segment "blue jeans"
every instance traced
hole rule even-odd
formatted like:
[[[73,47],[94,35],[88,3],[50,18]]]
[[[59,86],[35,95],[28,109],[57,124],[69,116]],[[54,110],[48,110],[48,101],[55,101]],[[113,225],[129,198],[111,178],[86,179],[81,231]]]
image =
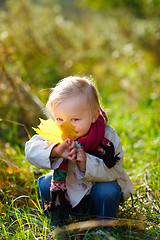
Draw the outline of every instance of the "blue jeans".
[[[96,182],[91,191],[89,195],[84,196],[83,198],[77,206],[73,208],[71,213],[82,214],[87,214],[85,213],[92,215],[102,218],[112,218],[116,217],[116,215],[120,202],[122,195],[121,189],[119,185],[116,181],[112,181],[114,182]],[[52,172],[49,173],[39,178],[38,180],[40,195],[42,202],[42,207],[44,210],[44,202],[50,200],[50,186],[51,182]],[[53,221],[57,219],[56,213],[52,215]]]

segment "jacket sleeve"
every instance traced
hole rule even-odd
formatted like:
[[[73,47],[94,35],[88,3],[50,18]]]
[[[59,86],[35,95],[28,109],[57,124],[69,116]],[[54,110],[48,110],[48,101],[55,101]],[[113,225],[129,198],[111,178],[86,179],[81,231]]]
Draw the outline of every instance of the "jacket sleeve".
[[[53,160],[50,159],[50,154],[52,149],[56,144],[57,143],[52,143],[48,141],[39,135],[35,134],[25,145],[25,151],[28,162],[35,166],[36,167],[42,169],[54,169],[58,168],[60,164],[63,160],[62,158],[57,158]]]
[[[123,153],[120,141],[118,136],[115,131],[111,126],[107,125],[106,128],[105,133],[105,137],[110,140],[113,144],[115,149],[115,154],[117,154],[119,153],[120,160],[116,163],[114,167],[110,168],[109,168],[104,164],[103,160],[95,156],[89,154],[85,154],[87,155],[86,165],[86,169],[85,176],[81,179],[94,182],[99,182],[114,181],[118,179],[121,175],[123,170],[122,166],[123,160]]]

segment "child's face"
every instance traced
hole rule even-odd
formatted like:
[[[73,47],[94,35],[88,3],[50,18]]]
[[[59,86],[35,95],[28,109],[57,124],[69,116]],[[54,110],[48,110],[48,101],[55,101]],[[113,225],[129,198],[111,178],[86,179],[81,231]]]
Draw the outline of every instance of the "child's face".
[[[78,135],[78,137],[81,137],[87,134],[90,128],[92,123],[94,123],[97,119],[99,115],[99,110],[97,110],[95,114],[91,113],[91,109],[89,107],[87,103],[86,97],[82,95],[76,95],[78,96],[71,97],[63,101],[55,107],[54,112],[55,122],[60,125],[64,122],[67,121],[69,121],[74,127],[75,125],[75,130]]]

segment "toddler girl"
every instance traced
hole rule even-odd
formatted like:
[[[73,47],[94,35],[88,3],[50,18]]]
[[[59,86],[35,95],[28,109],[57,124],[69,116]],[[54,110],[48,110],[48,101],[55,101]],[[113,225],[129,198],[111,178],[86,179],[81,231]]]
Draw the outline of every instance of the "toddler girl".
[[[56,170],[66,158],[68,161],[68,167],[66,181],[66,187],[67,191],[65,195],[71,207],[70,212],[75,213],[81,212],[82,214],[87,212],[98,217],[115,218],[121,198],[125,200],[129,198],[131,193],[133,193],[133,185],[125,171],[122,167],[123,157],[123,151],[118,137],[115,131],[111,126],[107,124],[108,119],[104,111],[101,109],[97,90],[93,83],[86,78],[76,77],[72,76],[64,79],[57,84],[50,95],[49,99],[46,106],[51,111],[56,123],[60,125],[68,120],[74,127],[78,137],[76,141],[72,141],[68,138],[62,143],[52,143],[46,140],[42,137],[38,135],[34,135],[26,144],[26,155],[29,162],[38,168],[49,169]],[[45,201],[50,201],[50,191],[52,172],[38,179],[43,210]],[[55,210],[52,215],[52,220],[54,220],[57,213]],[[58,198],[57,203],[58,206]]]

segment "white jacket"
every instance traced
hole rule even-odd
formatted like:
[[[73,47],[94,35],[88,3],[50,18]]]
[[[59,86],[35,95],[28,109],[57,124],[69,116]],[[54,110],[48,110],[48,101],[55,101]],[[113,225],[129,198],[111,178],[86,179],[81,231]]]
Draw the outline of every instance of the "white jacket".
[[[109,169],[104,163],[103,160],[95,156],[91,155],[87,153],[86,166],[86,172],[82,173],[76,162],[68,161],[68,172],[66,180],[67,191],[69,200],[74,208],[86,194],[90,193],[91,189],[95,182],[105,182],[116,181],[120,185],[124,200],[126,200],[130,197],[130,193],[134,194],[133,193],[133,185],[126,172],[122,167],[123,157],[123,153],[119,138],[116,133],[114,129],[109,125],[107,125],[105,131],[105,137],[110,140],[113,144],[115,149],[115,154],[119,154],[120,159],[115,165],[115,166]],[[53,170],[59,167],[64,158],[58,158],[52,162],[49,157],[52,149],[57,143],[52,143],[46,140],[42,137],[38,135],[34,135],[26,144],[25,148],[26,154],[27,159],[30,163],[38,168],[45,169],[51,169]]]

